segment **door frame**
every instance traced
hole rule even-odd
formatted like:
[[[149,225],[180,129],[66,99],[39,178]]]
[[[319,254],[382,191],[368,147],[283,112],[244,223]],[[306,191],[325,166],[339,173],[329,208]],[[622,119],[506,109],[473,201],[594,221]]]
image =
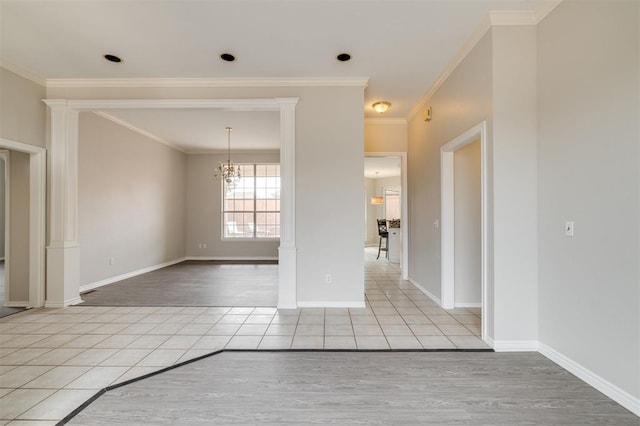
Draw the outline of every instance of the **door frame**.
[[[483,121],[455,138],[441,147],[441,306],[446,309],[452,309],[456,307],[455,302],[455,215],[454,188],[454,155],[456,151],[480,139],[481,148],[481,317],[482,339],[485,340],[487,323],[486,319],[487,303],[487,274],[488,268],[487,261],[488,245],[487,247],[488,225],[487,203],[486,201],[488,180],[487,175],[487,123]]]
[[[45,291],[45,270],[46,214],[46,149],[36,146],[3,138],[0,138],[0,149],[16,151],[29,154],[29,252],[29,294],[28,307],[44,307]],[[7,260],[10,253],[5,251],[5,274],[9,269]],[[10,231],[7,226],[6,235],[10,235]],[[9,283],[5,292],[8,293]],[[5,299],[9,305],[9,300]],[[5,283],[10,282],[6,279]]]
[[[408,280],[408,270],[409,248],[408,240],[409,230],[408,212],[407,179],[407,152],[365,152],[363,157],[391,157],[393,156],[401,158],[401,189],[400,193],[401,199],[401,218],[402,240],[402,260],[401,267],[403,280]]]

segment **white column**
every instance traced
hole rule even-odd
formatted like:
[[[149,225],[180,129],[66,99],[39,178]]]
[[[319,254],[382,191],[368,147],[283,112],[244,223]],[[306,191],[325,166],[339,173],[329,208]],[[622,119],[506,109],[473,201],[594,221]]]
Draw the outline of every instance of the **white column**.
[[[281,139],[280,156],[281,182],[281,200],[280,221],[281,225],[279,255],[279,292],[278,309],[297,309],[296,272],[297,251],[295,241],[295,107],[300,98],[275,98],[280,105],[280,135]]]
[[[62,307],[82,302],[79,296],[79,248],[77,230],[78,163],[78,112],[69,108],[67,100],[44,100],[51,112],[50,122],[49,165],[50,186],[49,243],[47,250],[47,265],[46,269],[47,281],[46,307]]]

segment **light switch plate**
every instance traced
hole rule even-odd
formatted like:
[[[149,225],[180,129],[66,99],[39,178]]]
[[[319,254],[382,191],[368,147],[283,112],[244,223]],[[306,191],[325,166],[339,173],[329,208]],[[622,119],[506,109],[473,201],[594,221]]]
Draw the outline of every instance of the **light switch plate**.
[[[574,222],[572,221],[567,221],[565,225],[565,236],[573,237],[574,235]]]

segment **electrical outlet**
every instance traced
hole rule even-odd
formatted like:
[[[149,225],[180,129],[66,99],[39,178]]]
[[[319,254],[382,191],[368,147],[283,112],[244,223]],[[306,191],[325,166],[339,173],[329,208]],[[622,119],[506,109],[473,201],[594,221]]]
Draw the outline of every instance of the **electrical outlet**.
[[[325,280],[326,284],[331,284],[332,280],[332,278],[331,274],[325,274]]]
[[[202,246],[202,248],[206,249],[207,248],[207,244],[205,243],[203,243]]]
[[[573,237],[574,235],[574,222],[572,221],[567,221],[565,225],[565,236]]]

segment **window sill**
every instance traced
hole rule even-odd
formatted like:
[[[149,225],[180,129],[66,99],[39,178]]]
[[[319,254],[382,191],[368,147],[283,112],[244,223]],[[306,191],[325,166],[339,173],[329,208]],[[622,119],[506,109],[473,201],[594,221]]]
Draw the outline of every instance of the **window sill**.
[[[231,237],[233,238],[221,238],[222,243],[223,242],[279,242],[281,238],[235,238]]]

